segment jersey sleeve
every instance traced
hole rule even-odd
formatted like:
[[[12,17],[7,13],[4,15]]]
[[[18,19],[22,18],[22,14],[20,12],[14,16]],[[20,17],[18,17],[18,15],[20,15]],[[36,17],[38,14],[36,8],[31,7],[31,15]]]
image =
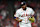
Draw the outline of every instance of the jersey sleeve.
[[[15,15],[13,16],[18,17],[19,17],[19,11],[16,11]]]
[[[35,13],[33,9],[31,9],[31,15],[35,15],[33,14]]]

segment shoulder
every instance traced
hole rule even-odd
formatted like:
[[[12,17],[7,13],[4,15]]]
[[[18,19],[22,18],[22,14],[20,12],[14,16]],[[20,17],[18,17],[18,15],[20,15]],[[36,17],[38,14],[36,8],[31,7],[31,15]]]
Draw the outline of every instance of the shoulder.
[[[26,8],[31,11],[33,10],[33,9],[29,7]]]
[[[17,8],[16,12],[20,12],[22,8],[18,9]]]

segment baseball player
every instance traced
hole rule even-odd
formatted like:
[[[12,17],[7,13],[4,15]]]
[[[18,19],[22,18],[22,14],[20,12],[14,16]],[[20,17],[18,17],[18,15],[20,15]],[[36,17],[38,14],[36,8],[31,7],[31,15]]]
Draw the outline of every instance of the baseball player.
[[[19,27],[31,27],[31,22],[29,18],[33,17],[34,13],[33,9],[29,7],[27,7],[26,2],[21,2],[21,8],[16,11],[15,15],[14,15],[16,20],[19,21]]]

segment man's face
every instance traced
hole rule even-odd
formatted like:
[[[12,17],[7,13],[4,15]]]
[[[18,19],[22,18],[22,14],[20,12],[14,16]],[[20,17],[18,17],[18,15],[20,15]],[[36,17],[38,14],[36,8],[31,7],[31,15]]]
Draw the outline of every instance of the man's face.
[[[26,5],[23,5],[22,8],[25,9],[26,7]]]

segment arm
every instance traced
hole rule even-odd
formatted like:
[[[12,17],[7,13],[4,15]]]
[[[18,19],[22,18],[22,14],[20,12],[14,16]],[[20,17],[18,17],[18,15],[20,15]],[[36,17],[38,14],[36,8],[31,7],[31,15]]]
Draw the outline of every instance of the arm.
[[[19,20],[20,15],[19,12],[21,11],[16,11],[16,14],[14,16],[15,20],[19,22],[23,21],[20,19]]]
[[[28,19],[32,22],[36,21],[35,20],[34,15],[35,13],[32,9],[30,10],[31,14],[31,18]]]
[[[18,18],[19,17],[14,17],[16,21],[21,22],[23,20]]]

